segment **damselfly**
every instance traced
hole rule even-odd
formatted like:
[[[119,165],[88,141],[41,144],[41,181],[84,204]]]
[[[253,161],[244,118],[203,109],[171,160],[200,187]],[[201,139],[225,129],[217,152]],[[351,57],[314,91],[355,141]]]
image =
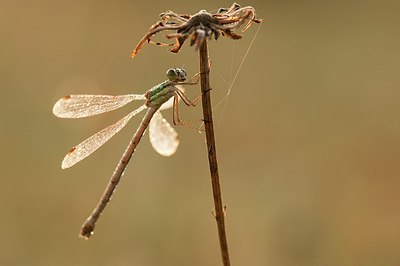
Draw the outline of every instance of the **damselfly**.
[[[98,132],[71,149],[66,155],[61,166],[63,169],[71,167],[91,154],[122,129],[128,122],[133,117],[142,111],[148,109],[133,137],[122,156],[98,204],[82,226],[80,236],[87,239],[93,234],[94,228],[98,219],[111,197],[130,159],[146,129],[149,125],[149,134],[151,143],[155,150],[162,155],[169,156],[175,152],[179,143],[177,133],[167,121],[162,116],[159,110],[173,107],[173,124],[183,124],[179,117],[178,106],[178,101],[180,97],[187,106],[195,106],[197,102],[189,99],[178,85],[190,85],[197,84],[198,78],[196,74],[190,81],[186,82],[186,73],[185,69],[175,68],[167,71],[167,80],[153,87],[144,94],[133,94],[113,96],[109,95],[70,95],[62,98],[56,102],[53,108],[54,115],[61,118],[79,118],[91,116],[111,111],[119,108],[134,100],[145,100],[144,104],[115,123]]]

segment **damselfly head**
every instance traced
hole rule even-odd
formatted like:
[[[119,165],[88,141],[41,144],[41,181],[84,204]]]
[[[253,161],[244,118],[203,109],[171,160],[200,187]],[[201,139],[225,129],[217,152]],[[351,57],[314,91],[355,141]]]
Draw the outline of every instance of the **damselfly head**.
[[[168,79],[168,80],[173,81],[185,81],[187,76],[187,74],[185,70],[180,68],[170,68],[172,69],[168,69],[166,74]]]

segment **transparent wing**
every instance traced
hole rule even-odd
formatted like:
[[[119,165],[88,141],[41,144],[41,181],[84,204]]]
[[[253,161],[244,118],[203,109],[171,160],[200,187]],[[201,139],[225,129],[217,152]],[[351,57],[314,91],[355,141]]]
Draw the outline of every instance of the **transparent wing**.
[[[147,107],[143,105],[127,115],[120,120],[104,129],[98,132],[90,137],[71,149],[66,155],[63,160],[61,165],[62,169],[68,168],[72,166],[85,158],[91,154],[108,141],[112,137],[122,129],[129,121],[132,117],[139,113]]]
[[[53,112],[55,116],[62,118],[79,118],[91,116],[111,111],[119,108],[134,100],[145,100],[145,96],[137,94],[131,94],[127,95],[120,95],[116,96],[106,95],[72,95],[66,96],[62,98],[56,102],[53,108]]]
[[[154,149],[160,154],[164,156],[169,156],[173,155],[176,151],[178,147],[179,143],[178,133],[174,129],[162,116],[161,112],[157,111],[150,122],[149,129],[149,133],[150,141]]]

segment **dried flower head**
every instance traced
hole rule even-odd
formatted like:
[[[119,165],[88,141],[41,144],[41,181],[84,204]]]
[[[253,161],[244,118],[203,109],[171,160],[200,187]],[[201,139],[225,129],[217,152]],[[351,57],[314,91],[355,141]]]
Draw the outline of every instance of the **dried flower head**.
[[[186,39],[190,38],[190,46],[194,45],[198,48],[206,39],[210,39],[214,36],[216,41],[220,35],[236,40],[241,38],[242,36],[234,32],[246,22],[248,23],[243,27],[242,32],[246,31],[250,27],[253,22],[259,23],[263,20],[259,19],[256,19],[255,9],[250,6],[242,7],[235,3],[229,8],[220,8],[215,14],[209,13],[205,10],[202,10],[195,15],[177,14],[171,11],[160,14],[161,20],[150,27],[146,35],[141,40],[133,51],[130,58],[134,58],[145,42],[162,46],[173,46],[169,51],[176,53],[179,51]],[[176,44],[170,43],[169,44],[151,41],[151,38],[157,33],[164,31],[177,31],[174,33],[166,34],[167,39],[176,38]]]

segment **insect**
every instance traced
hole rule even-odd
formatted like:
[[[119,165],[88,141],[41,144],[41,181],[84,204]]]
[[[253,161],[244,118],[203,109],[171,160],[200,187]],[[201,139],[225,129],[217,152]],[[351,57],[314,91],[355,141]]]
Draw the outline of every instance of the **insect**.
[[[122,156],[98,204],[82,226],[80,236],[87,239],[92,235],[97,221],[99,217],[109,201],[127,165],[147,127],[149,127],[150,134],[149,134],[152,145],[158,153],[165,156],[169,156],[175,153],[179,143],[177,133],[167,121],[161,115],[160,110],[173,106],[173,122],[175,125],[184,124],[180,119],[178,108],[178,103],[179,97],[188,106],[196,106],[197,99],[192,101],[184,94],[183,89],[178,85],[193,85],[198,83],[198,75],[193,76],[192,79],[186,82],[186,70],[178,68],[172,68],[167,71],[167,80],[153,87],[144,94],[132,94],[115,96],[107,95],[70,95],[62,98],[56,102],[53,108],[54,115],[61,118],[79,118],[86,117],[108,112],[119,108],[135,100],[145,100],[144,104],[127,115],[115,123],[96,133],[73,148],[68,152],[62,162],[61,166],[63,169],[71,167],[91,154],[104,144],[124,127],[129,121],[133,117],[144,110],[148,110]]]

